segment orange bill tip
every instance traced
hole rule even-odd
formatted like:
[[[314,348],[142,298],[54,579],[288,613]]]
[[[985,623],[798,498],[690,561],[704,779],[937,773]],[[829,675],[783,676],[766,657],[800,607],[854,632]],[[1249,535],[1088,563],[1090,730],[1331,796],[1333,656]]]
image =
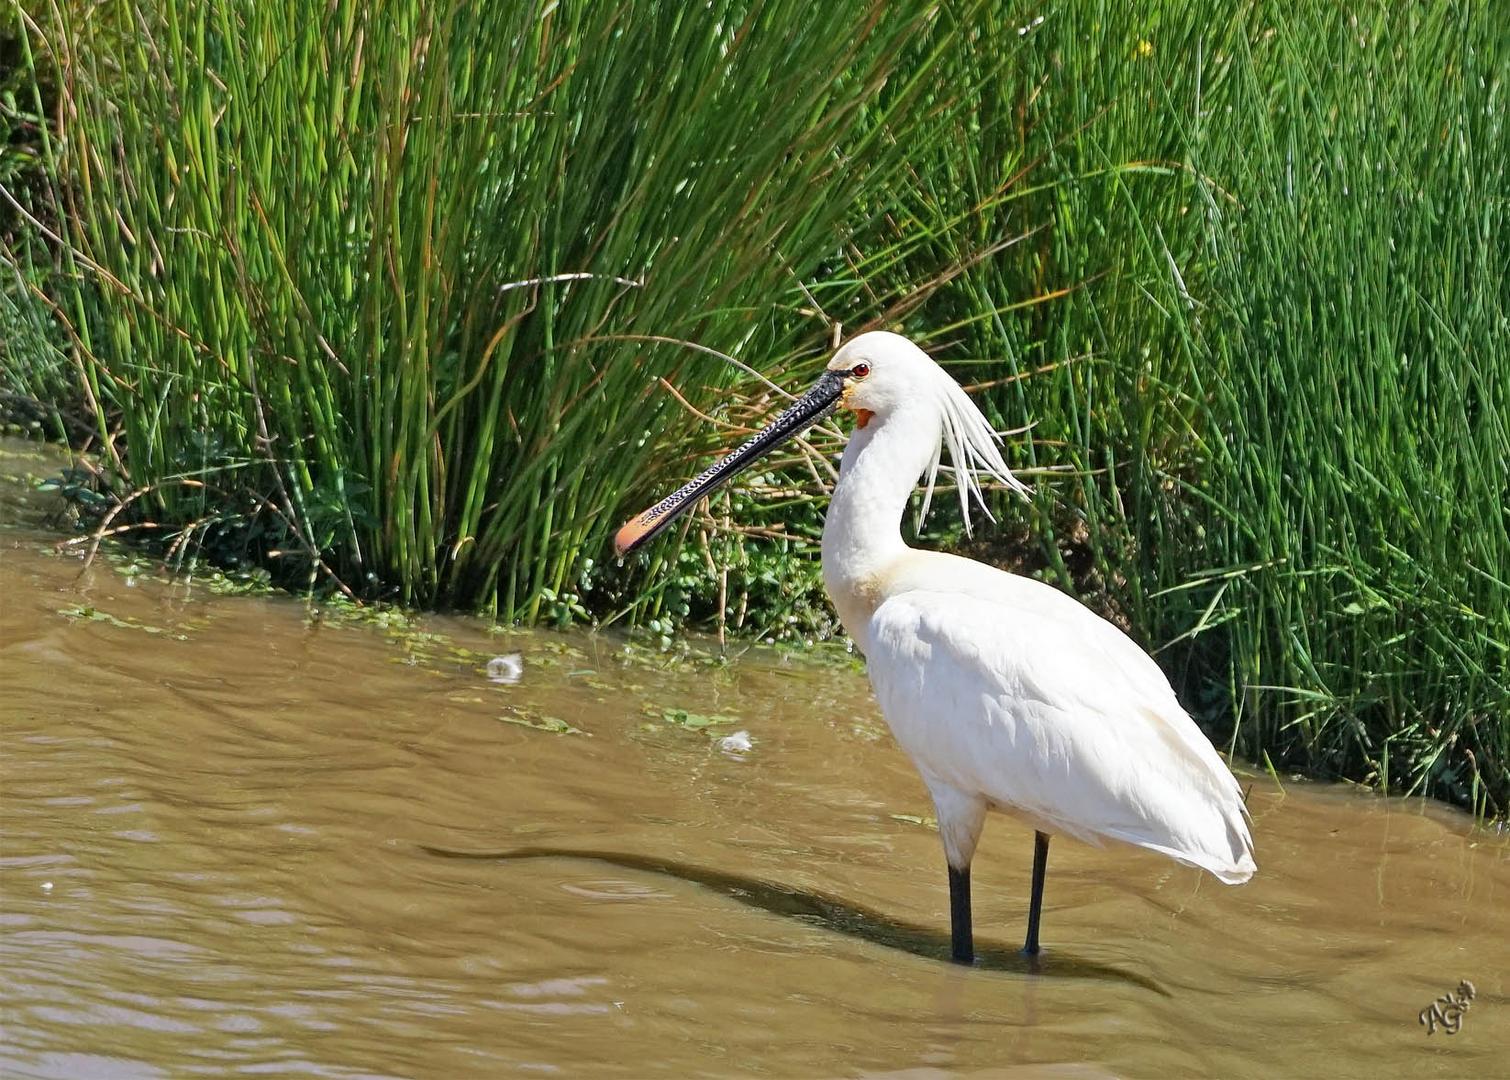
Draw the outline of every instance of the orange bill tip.
[[[643,513],[624,524],[616,533],[614,539],[615,549],[618,555],[623,556],[651,529],[653,523],[647,519],[647,514]]]

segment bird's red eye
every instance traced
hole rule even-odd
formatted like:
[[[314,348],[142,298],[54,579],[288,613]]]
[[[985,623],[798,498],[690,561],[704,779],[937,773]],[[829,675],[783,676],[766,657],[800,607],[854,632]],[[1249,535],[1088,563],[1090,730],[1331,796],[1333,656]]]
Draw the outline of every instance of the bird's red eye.
[[[852,368],[850,373],[853,378],[865,378],[870,372],[870,365],[862,362],[857,364]]]

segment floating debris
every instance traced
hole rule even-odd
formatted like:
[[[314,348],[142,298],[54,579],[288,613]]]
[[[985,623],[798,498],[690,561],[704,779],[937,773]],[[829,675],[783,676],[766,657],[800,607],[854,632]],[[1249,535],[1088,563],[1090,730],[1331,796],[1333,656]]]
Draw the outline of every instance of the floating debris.
[[[492,682],[507,685],[515,685],[521,680],[524,668],[520,654],[515,653],[493,657],[486,665],[488,679]]]
[[[582,735],[591,737],[591,733],[576,727],[556,716],[545,715],[530,709],[516,708],[498,718],[504,722],[548,733],[563,735]]]
[[[88,605],[80,604],[58,609],[57,614],[76,622],[99,622],[121,629],[133,629],[156,635],[162,634],[179,641],[188,641],[188,634],[162,627],[149,625],[131,618],[121,618]]]
[[[749,733],[743,729],[718,740],[719,749],[725,753],[738,755],[750,751],[753,746],[753,741]]]
[[[938,829],[937,818],[930,816],[921,816],[906,814],[890,814],[890,818],[897,821],[920,826],[934,831]]]
[[[661,719],[666,723],[690,730],[702,730],[714,726],[734,723],[736,718],[727,716],[698,714],[684,709],[664,709],[661,714]]]

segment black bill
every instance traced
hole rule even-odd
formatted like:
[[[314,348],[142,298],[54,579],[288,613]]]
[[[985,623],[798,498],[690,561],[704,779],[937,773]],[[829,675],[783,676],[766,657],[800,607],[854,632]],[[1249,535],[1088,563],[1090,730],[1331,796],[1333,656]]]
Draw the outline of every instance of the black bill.
[[[629,553],[657,535],[700,499],[714,491],[758,460],[833,412],[838,404],[846,372],[830,371],[825,373],[813,387],[752,438],[670,495],[622,526],[615,535],[615,547],[620,556]]]

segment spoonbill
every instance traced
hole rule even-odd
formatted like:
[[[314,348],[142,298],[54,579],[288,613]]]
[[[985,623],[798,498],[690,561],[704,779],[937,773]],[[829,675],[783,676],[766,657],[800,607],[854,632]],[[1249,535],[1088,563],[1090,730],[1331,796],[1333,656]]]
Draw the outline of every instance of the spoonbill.
[[[1049,838],[1060,833],[1097,845],[1109,840],[1144,848],[1207,871],[1226,884],[1242,884],[1256,872],[1247,811],[1235,776],[1184,709],[1158,665],[1122,631],[1051,585],[944,552],[909,548],[900,537],[900,519],[920,477],[927,475],[920,522],[933,492],[942,446],[948,446],[967,527],[971,499],[986,510],[978,481],[982,474],[1026,494],[1000,455],[1000,438],[959,385],[916,344],[897,334],[870,331],[841,346],[816,384],[754,437],[671,495],[619,528],[614,546],[625,555],[660,533],[702,497],[838,408],[854,412],[855,421],[825,520],[821,549],[824,584],[843,625],[866,659],[869,680],[895,740],[911,759],[933,800],[948,871],[953,961],[974,962],[969,870],[989,809],[1013,815],[1036,831],[1025,953],[1036,957]]]

